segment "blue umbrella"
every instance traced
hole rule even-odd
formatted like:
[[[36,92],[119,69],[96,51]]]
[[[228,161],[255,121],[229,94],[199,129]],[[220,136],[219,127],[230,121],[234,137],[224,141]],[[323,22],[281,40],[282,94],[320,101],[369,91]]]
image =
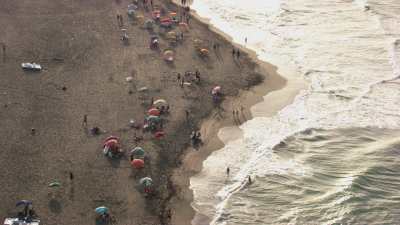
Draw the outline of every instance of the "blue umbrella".
[[[23,205],[25,206],[28,205],[32,204],[32,202],[28,200],[21,200],[16,203],[16,207]]]
[[[96,213],[99,214],[103,214],[108,213],[108,208],[104,206],[99,206],[101,207],[97,207],[95,210]]]

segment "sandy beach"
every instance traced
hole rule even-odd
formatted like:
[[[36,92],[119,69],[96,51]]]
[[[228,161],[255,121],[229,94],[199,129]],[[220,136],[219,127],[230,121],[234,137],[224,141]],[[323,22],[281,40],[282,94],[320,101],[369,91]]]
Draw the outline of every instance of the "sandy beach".
[[[138,18],[130,20],[126,14],[129,1],[39,1],[4,1],[0,7],[0,23],[4,31],[0,35],[0,41],[6,46],[0,66],[1,85],[0,138],[2,144],[0,177],[3,183],[0,189],[0,213],[3,217],[16,215],[15,202],[21,199],[33,200],[35,209],[44,224],[95,224],[94,207],[106,205],[116,219],[116,224],[188,224],[194,213],[188,205],[191,199],[187,181],[190,175],[199,170],[203,159],[222,143],[215,138],[219,128],[236,124],[232,117],[232,109],[244,107],[240,124],[251,117],[249,107],[260,101],[267,92],[282,88],[286,81],[276,74],[273,67],[261,67],[254,57],[242,52],[239,58],[232,57],[232,44],[223,36],[195,18],[189,19],[189,32],[184,32],[184,38],[171,45],[164,32],[156,26],[152,32],[143,28],[143,20],[151,18],[151,5],[139,3]],[[166,99],[170,106],[170,113],[163,116],[165,136],[162,140],[155,139],[151,133],[145,133],[127,126],[131,118],[141,123],[151,105],[151,99]],[[109,160],[102,153],[102,141],[111,134],[121,137],[122,147],[126,152],[137,146],[144,147],[147,156],[145,168],[141,172],[131,168],[127,154],[119,160]],[[138,189],[138,180],[146,175],[154,179],[155,194],[146,199]],[[190,132],[201,129],[204,145],[197,152],[190,148]],[[202,81],[194,84],[192,76],[185,79],[191,84],[181,86],[176,75],[198,69]],[[177,12],[179,16],[183,11],[174,4],[162,1],[153,1],[153,6],[160,8],[162,13]],[[211,97],[211,89],[217,85],[221,85],[225,98],[222,105],[214,104]],[[35,73],[23,71],[19,63],[33,61],[41,64],[44,70]],[[210,51],[209,57],[202,57],[195,51],[195,39],[202,41],[202,46]],[[164,61],[162,52],[167,49],[175,51],[175,61],[169,64]],[[150,35],[157,35],[160,39],[159,50],[149,49]],[[100,127],[103,133],[97,136],[90,135],[87,129],[95,126]],[[63,184],[58,190],[49,189],[48,184],[56,180]],[[126,29],[130,42],[125,44],[121,41],[122,29]],[[251,88],[264,80],[261,93]],[[188,165],[187,160],[194,167],[175,170],[183,164]],[[82,126],[83,115],[88,117],[87,128]],[[116,17],[118,13],[122,15],[123,23],[119,25]],[[171,222],[166,213],[171,209],[173,213]],[[143,137],[142,141],[136,143],[134,137]],[[182,175],[177,179],[172,177],[173,173]],[[180,29],[174,26],[173,31],[180,33]],[[213,49],[213,44],[218,44],[218,49]],[[71,181],[69,173],[75,175]],[[131,76],[131,83],[125,80]],[[32,127],[36,133],[31,134]]]

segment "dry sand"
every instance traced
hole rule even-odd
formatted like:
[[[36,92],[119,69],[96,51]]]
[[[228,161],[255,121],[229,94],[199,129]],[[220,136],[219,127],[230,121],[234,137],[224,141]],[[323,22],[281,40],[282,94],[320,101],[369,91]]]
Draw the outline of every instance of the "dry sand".
[[[3,217],[15,214],[15,202],[21,199],[33,200],[35,208],[45,225],[86,225],[95,223],[94,207],[107,205],[119,224],[169,224],[166,212],[171,201],[184,203],[188,200],[179,197],[188,193],[186,184],[188,176],[184,176],[174,184],[170,178],[174,169],[181,164],[181,157],[189,145],[189,132],[198,128],[201,121],[210,116],[215,119],[208,121],[229,121],[215,117],[227,118],[231,113],[226,105],[232,104],[231,99],[258,83],[260,68],[254,60],[242,53],[241,60],[234,60],[231,55],[232,45],[224,37],[210,30],[208,26],[194,19],[190,20],[190,32],[184,34],[184,41],[173,48],[176,52],[176,59],[173,65],[165,64],[160,52],[148,49],[150,33],[142,27],[140,22],[129,22],[126,13],[128,1],[84,0],[58,0],[17,1],[5,0],[0,6],[0,25],[2,29],[0,40],[6,47],[6,57],[0,64],[0,76],[2,80],[0,87],[0,140],[2,147],[0,154],[1,165],[0,214]],[[136,146],[133,136],[143,133],[127,127],[129,119],[142,121],[152,99],[165,98],[171,105],[171,113],[165,117],[164,129],[168,135],[161,141],[154,140],[151,134],[144,134],[144,141],[138,144],[146,149],[148,157],[145,170],[139,172],[131,168],[127,157],[117,160],[109,160],[102,155],[101,140],[112,134],[120,136],[124,150],[128,150]],[[176,72],[200,70],[202,84],[181,88],[176,79]],[[144,176],[153,177],[157,188],[154,197],[144,198],[137,188],[138,179]],[[221,85],[227,97],[223,107],[216,107],[212,102],[210,91],[216,85]],[[202,59],[194,50],[193,39],[204,40],[211,53],[208,59]],[[43,72],[34,73],[21,71],[20,62],[39,62],[44,68]],[[130,44],[126,46],[121,41],[121,32],[115,16],[119,13],[123,15],[124,25],[130,38]],[[81,126],[84,114],[88,114],[88,127],[98,126],[106,132],[99,136],[92,136]],[[282,87],[285,80],[272,74],[268,75],[264,72],[269,90]],[[210,134],[205,129],[203,136],[207,137],[225,123],[209,122]],[[177,11],[176,6],[167,2],[152,1],[165,10]],[[64,185],[58,190],[51,190],[46,186],[56,179]],[[161,37],[160,50],[170,48],[166,40]],[[190,123],[185,120],[185,109],[190,111]],[[174,214],[183,224],[187,224],[188,219]],[[215,41],[221,46],[216,52],[211,49]],[[143,94],[137,90],[142,87],[148,87],[149,91]],[[140,7],[140,11],[145,18],[151,15]],[[127,76],[133,76],[132,84],[125,81]],[[36,135],[30,135],[31,127],[36,129]],[[75,175],[73,181],[69,180],[70,171]]]

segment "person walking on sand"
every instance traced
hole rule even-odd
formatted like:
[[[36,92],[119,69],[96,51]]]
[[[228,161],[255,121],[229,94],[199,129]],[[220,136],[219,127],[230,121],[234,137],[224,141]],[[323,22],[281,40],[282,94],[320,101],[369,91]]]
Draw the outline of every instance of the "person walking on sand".
[[[83,127],[87,127],[87,115],[86,113],[83,117],[82,125]]]
[[[230,172],[230,168],[228,167],[227,166],[226,171],[227,176],[229,176]]]
[[[248,177],[248,184],[251,185],[252,184],[252,180],[250,174]]]
[[[179,72],[177,75],[177,81],[180,81],[181,77],[181,74]]]
[[[234,48],[232,50],[232,56],[234,57],[236,52]]]
[[[239,60],[240,55],[240,51],[238,50],[237,49],[236,55]]]
[[[190,114],[189,110],[185,110],[186,118],[187,122],[189,119]]]

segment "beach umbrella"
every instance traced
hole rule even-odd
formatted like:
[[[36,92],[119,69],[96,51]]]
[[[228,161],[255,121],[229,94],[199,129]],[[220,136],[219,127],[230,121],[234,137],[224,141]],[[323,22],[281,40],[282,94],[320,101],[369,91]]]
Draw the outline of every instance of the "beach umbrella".
[[[154,135],[155,138],[159,139],[163,137],[164,137],[165,133],[166,132],[161,131],[157,131]]]
[[[156,123],[160,122],[161,118],[160,120],[160,117],[152,115],[149,116],[145,119],[151,123]]]
[[[128,9],[127,14],[128,12],[128,16],[133,17],[134,16],[136,11],[133,9]]]
[[[152,186],[153,184],[153,183],[152,179],[148,177],[145,177],[141,179],[140,178],[139,182],[143,187],[148,188]]]
[[[171,31],[167,33],[167,38],[171,40],[172,38],[172,40],[176,40],[176,33],[172,31]]]
[[[212,89],[212,94],[215,95],[220,93],[221,89],[221,87],[219,86],[217,86]]]
[[[169,103],[165,100],[163,99],[159,99],[155,101],[154,100],[153,105],[158,106],[165,106],[165,108],[168,104]]]
[[[155,19],[159,19],[161,17],[161,13],[160,10],[154,10],[152,13],[153,18]]]
[[[105,141],[106,143],[108,140],[112,140],[113,139],[118,141],[120,139],[116,136],[110,136],[106,138]]]
[[[134,4],[129,4],[128,6],[128,10],[137,10],[138,8],[139,7]]]
[[[144,152],[143,148],[139,147],[135,147],[135,148],[131,150],[130,154],[134,156],[139,156],[143,157],[145,154],[145,150]]]
[[[159,110],[155,108],[150,108],[152,109],[149,109],[147,113],[150,115],[157,116],[161,115],[160,114],[160,111]]]
[[[154,25],[154,21],[149,19],[145,21],[144,24],[145,28],[148,29],[152,29],[153,25]]]
[[[61,183],[56,181],[55,182],[51,182],[48,186],[49,187],[60,187],[61,185]]]
[[[108,208],[104,206],[99,206],[101,207],[97,207],[95,210],[96,213],[101,215],[104,214],[108,213],[109,209]]]
[[[201,44],[202,46],[202,41],[199,39],[195,39],[194,41],[194,45],[196,48],[200,48]]]
[[[209,54],[209,50],[204,48],[200,49],[200,51],[201,55],[206,56]]]
[[[142,87],[137,90],[140,92],[145,92],[149,90],[148,87]]]
[[[21,200],[16,203],[16,207],[18,207],[22,205],[24,206],[29,205],[33,204],[32,203],[32,201],[26,200]]]
[[[164,60],[171,62],[174,60],[174,52],[171,50],[166,50],[163,55],[164,56]]]
[[[131,164],[134,168],[139,169],[143,168],[144,166],[144,161],[141,159],[133,159],[131,162]]]

